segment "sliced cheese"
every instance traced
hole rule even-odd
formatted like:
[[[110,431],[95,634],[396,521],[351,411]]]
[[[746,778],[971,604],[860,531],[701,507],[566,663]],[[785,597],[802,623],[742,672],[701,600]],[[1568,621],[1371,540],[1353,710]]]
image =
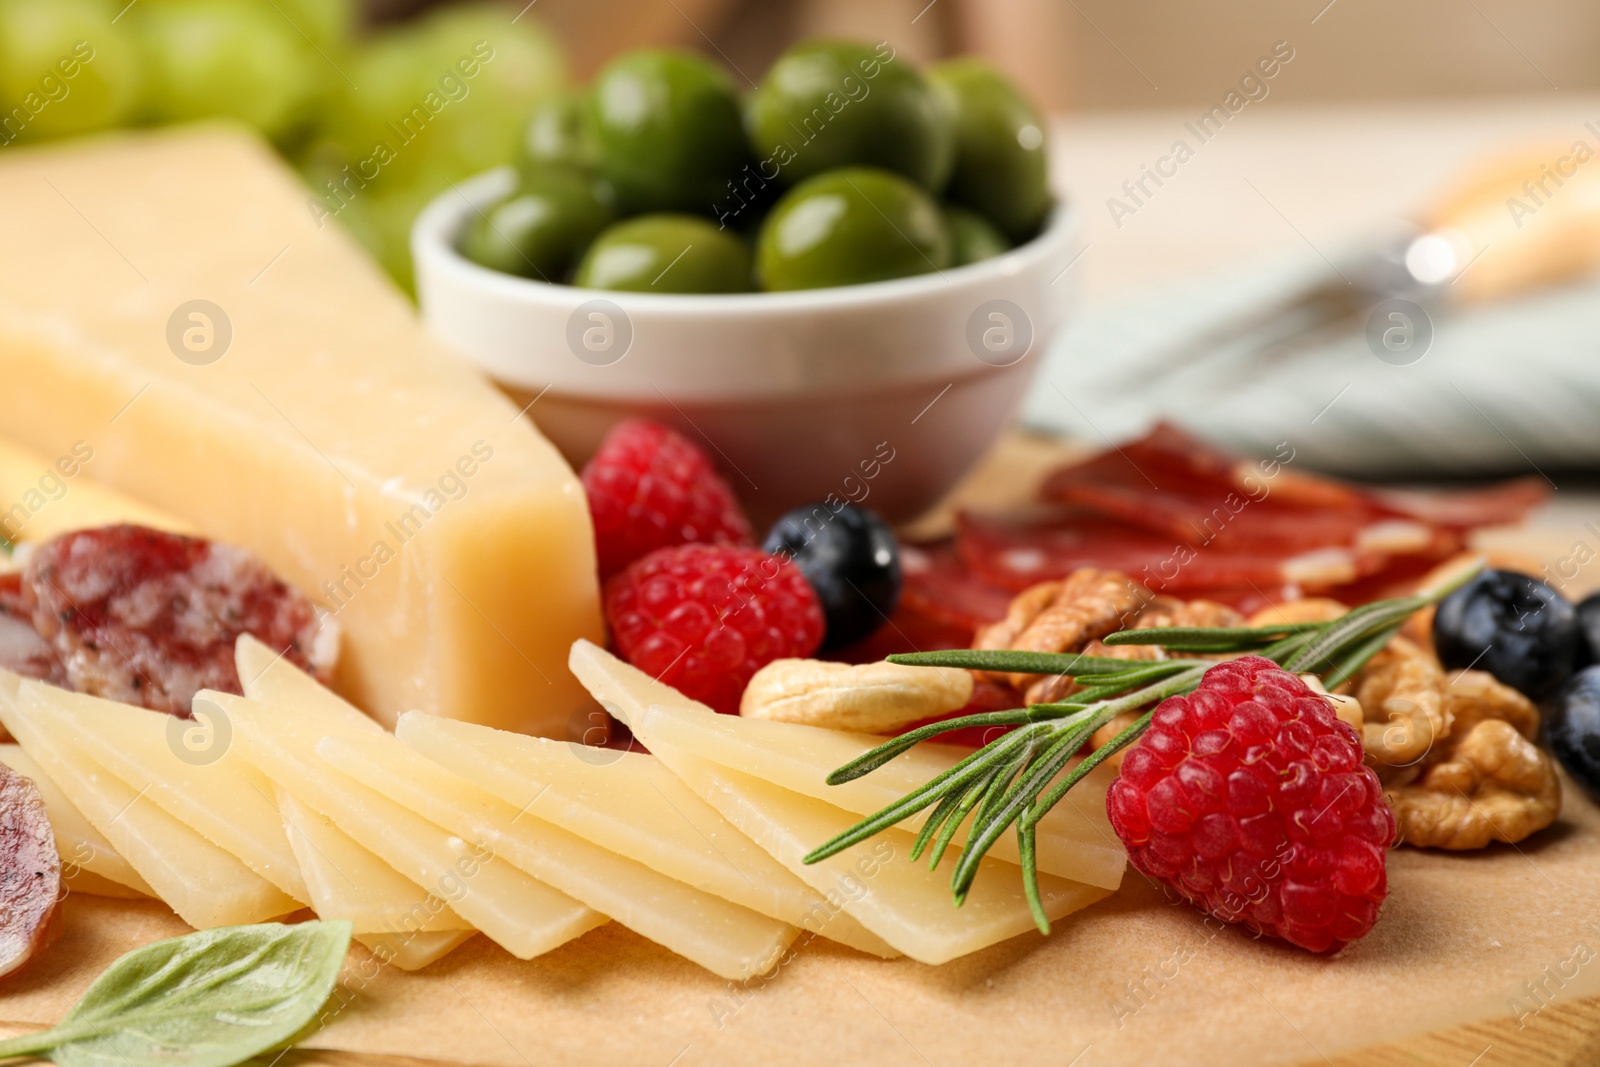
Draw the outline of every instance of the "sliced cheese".
[[[311,902],[298,861],[290,845],[269,784],[233,746],[229,724],[198,710],[191,720],[81,694],[56,691],[53,711],[83,754],[257,873],[300,903]]]
[[[61,690],[23,680],[10,697],[0,685],[0,720],[90,823],[181,919],[198,929],[252,923],[281,916],[300,908],[298,903],[244,865],[78,751],[71,728],[52,712]]]
[[[413,712],[402,716],[396,728],[400,740],[512,806],[697,889],[880,957],[893,957],[899,953],[843,913],[837,900],[830,902],[757,847],[653,757],[517,735]]]
[[[692,755],[815,798],[861,816],[877,813],[947,770],[971,752],[946,746],[920,744],[865,776],[839,786],[827,785],[826,775],[882,743],[884,738],[803,725],[719,715],[588,642],[577,642],[570,657],[571,669],[601,703],[610,707],[641,736],[657,737]],[[1111,889],[1119,887],[1127,857],[1105,814],[1105,793],[1113,772],[1104,767],[1088,777],[1037,825],[1037,865],[1042,871]],[[1019,860],[1015,838],[1007,834],[993,845],[991,855],[1014,862]],[[927,819],[927,810],[900,824],[915,831]],[[966,823],[953,838],[957,844],[965,843]]]
[[[348,919],[357,930],[368,934],[401,937],[416,933],[471,932],[471,928],[444,901],[428,893],[344,833],[326,817],[308,807],[290,793],[274,785],[275,796],[290,843],[304,873],[313,910],[323,919]]]
[[[386,934],[355,933],[354,939],[371,951],[381,962],[394,965],[405,971],[417,971],[435,962],[476,935],[476,931],[443,931],[434,933]]]
[[[382,729],[360,710],[301,670],[296,665],[249,634],[242,634],[236,643],[235,663],[246,697],[268,703],[285,704],[339,723],[346,728],[377,733]]]
[[[0,438],[0,536],[17,543],[40,543],[70,531],[127,523],[185,533],[193,532],[185,521],[93,481],[93,470],[97,451],[87,438],[72,442],[67,451],[48,459],[9,441]]]
[[[274,783],[332,821],[337,827],[421,888],[448,902],[457,914],[514,955],[525,959],[540,955],[606,922],[606,917],[530,877],[366,787],[339,774],[313,751],[324,736],[371,737],[372,733],[289,705],[271,705],[204,690],[194,701],[227,717],[253,763]]]
[[[33,781],[44,801],[61,858],[63,878],[71,890],[103,896],[154,897],[155,893],[126,860],[117,854],[111,843],[90,824],[42,768],[16,744],[0,744],[0,762]]]
[[[948,853],[935,871],[909,858],[914,835],[895,828],[817,864],[807,866],[801,858],[816,844],[843,832],[857,821],[856,814],[696,758],[667,746],[655,749],[666,764],[734,824],[819,891],[841,895],[846,912],[909,957],[928,964],[942,964],[1036,928],[1023,892],[1020,867],[992,858],[984,859],[966,900],[958,909],[948,886],[956,855]],[[1045,914],[1055,921],[1110,895],[1111,891],[1040,873],[1039,888]]]
[[[494,855],[605,914],[630,929],[722,977],[740,981],[772,970],[798,933],[797,929],[693,888],[549,824],[502,801],[390,737],[353,740],[332,737],[318,744],[317,753],[340,771],[464,839],[474,848]]]
[[[338,226],[318,226],[299,178],[263,143],[240,130],[214,126],[118,134],[7,153],[0,165],[0,228],[7,236],[0,283],[0,433],[45,457],[65,456],[81,440],[96,450],[88,475],[192,524],[207,536],[254,550],[273,569],[333,611],[344,633],[339,690],[386,721],[409,707],[562,737],[583,693],[562,668],[572,639],[601,635],[592,531],[582,487],[564,460],[508,399],[424,333],[408,303]]]

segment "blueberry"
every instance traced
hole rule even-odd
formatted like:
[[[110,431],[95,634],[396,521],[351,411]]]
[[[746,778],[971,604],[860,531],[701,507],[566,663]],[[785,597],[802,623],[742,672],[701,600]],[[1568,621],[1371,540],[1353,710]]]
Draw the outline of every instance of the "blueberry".
[[[1569,601],[1539,579],[1511,571],[1492,570],[1482,573],[1444,599],[1439,606],[1433,626],[1434,643],[1442,664],[1449,669],[1479,668],[1535,700],[1551,695],[1569,678],[1578,660],[1581,642],[1576,611]]]
[[[1596,593],[1579,602],[1576,608],[1579,631],[1582,639],[1580,650],[1580,662],[1590,664],[1600,663],[1600,593]]]
[[[765,537],[764,551],[791,557],[818,595],[826,620],[825,648],[837,648],[857,642],[877,629],[893,611],[900,594],[902,579],[898,543],[889,526],[872,511],[849,504],[838,506],[820,502],[795,509],[782,516]]]
[[[1547,719],[1548,742],[1552,750],[1568,773],[1594,797],[1600,801],[1600,666],[1591,666],[1577,673],[1559,694]]]

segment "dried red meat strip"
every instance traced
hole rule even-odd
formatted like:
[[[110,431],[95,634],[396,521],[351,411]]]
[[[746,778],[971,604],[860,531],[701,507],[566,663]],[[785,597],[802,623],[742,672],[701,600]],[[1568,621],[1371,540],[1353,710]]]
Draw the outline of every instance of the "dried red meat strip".
[[[0,764],[0,977],[17,971],[53,938],[56,928],[54,918],[62,895],[60,860],[56,841],[41,795],[31,780]]]
[[[186,717],[194,694],[202,689],[241,693],[233,652],[239,635],[249,633],[326,682],[333,657],[313,604],[244,550],[147,528],[123,525],[70,533],[39,547],[22,574],[22,598],[35,629],[61,660],[69,688]]]
[[[1089,567],[1122,571],[1156,593],[1193,597],[1219,590],[1256,587],[1268,590],[1290,585],[1302,589],[1322,589],[1359,580],[1381,569],[1387,557],[1383,554],[1338,547],[1312,549],[1286,557],[1279,553],[1226,550],[1216,546],[1201,548],[1081,509],[1060,509],[1011,520],[962,514],[957,541],[963,560],[977,578],[1012,592]]]
[[[946,543],[936,546],[905,545],[902,549],[902,566],[904,577],[901,608],[943,625],[970,633],[979,627],[1005,617],[1012,596],[1008,590],[976,576],[967,567],[953,544]]]

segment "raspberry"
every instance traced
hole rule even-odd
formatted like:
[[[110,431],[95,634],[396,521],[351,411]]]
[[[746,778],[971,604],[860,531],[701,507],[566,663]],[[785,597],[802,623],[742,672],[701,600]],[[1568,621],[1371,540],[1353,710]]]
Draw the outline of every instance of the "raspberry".
[[[600,573],[603,579],[657,548],[691,543],[747,545],[751,542],[751,528],[732,492],[703,451],[674,431],[645,419],[623,421],[612,429],[581,474],[595,527]]]
[[[1375,774],[1362,764],[1363,748],[1353,729],[1335,717],[1331,704],[1269,659],[1248,655],[1210,668],[1193,694],[1165,699],[1154,711],[1148,730],[1128,752],[1106,801],[1110,820],[1136,867],[1219,919],[1279,938],[1313,952],[1334,951],[1368,933],[1386,896],[1386,849],[1395,841],[1395,821]]]
[[[811,656],[821,644],[824,630],[823,614],[815,593],[797,567],[787,559],[755,549],[731,546],[689,545],[658,549],[613,576],[604,587],[604,609],[617,650],[630,664],[723,713],[737,714],[743,689],[756,671],[774,659]]]

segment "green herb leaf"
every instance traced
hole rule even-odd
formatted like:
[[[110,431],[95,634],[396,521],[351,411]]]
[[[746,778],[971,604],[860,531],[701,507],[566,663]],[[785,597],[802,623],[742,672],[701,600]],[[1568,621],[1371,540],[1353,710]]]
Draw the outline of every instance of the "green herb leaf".
[[[251,925],[208,930],[148,945],[124,955],[94,982],[81,999],[53,1029],[0,1042],[0,1058],[44,1056],[65,1067],[230,1067],[291,1041],[311,1023],[328,998],[343,965],[352,930],[350,922]]]
[[[1102,639],[1106,646],[1155,645],[1178,651],[1229,652],[1256,649],[1297,633],[1310,633],[1324,628],[1329,624],[1311,622],[1254,627],[1156,627],[1119,631]]]

